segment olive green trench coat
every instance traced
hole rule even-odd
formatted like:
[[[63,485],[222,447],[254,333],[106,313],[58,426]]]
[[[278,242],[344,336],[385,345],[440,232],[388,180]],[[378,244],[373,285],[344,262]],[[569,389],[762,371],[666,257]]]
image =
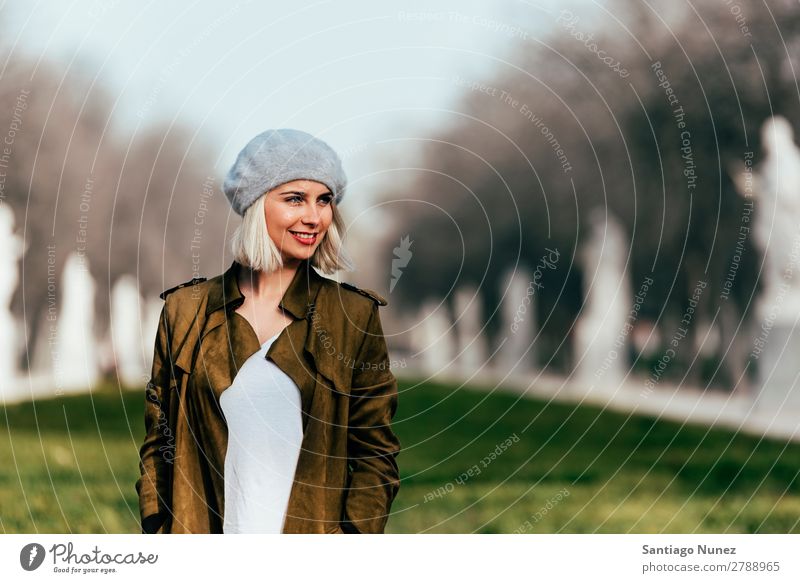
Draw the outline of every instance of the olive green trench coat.
[[[323,277],[306,260],[301,263],[279,306],[294,318],[272,344],[266,355],[294,381],[301,393],[303,437],[284,525],[283,533],[382,533],[400,484],[396,459],[401,445],[390,425],[397,406],[397,382],[391,371],[378,308],[387,302],[375,293]],[[140,451],[140,477],[136,484],[144,533],[222,533],[224,506],[224,464],[227,446],[227,426],[218,398],[229,387],[242,364],[261,347],[251,323],[233,310],[245,301],[236,279],[240,266],[235,261],[225,273],[206,281],[193,280],[161,294],[165,299],[156,339],[151,378],[145,390],[145,439]]]

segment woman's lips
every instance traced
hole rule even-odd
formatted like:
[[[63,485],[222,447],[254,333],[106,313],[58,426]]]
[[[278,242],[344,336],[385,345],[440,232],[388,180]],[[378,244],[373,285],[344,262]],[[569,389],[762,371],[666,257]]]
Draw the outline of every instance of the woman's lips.
[[[302,244],[307,245],[312,245],[316,242],[318,234],[316,234],[312,237],[308,238],[308,237],[304,238],[299,236],[293,232],[289,231],[295,239]]]

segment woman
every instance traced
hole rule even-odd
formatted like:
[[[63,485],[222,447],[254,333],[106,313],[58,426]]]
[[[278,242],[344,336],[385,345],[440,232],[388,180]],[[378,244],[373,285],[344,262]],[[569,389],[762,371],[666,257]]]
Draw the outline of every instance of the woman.
[[[246,145],[226,177],[223,188],[234,210],[244,218],[232,239],[234,260],[228,271],[209,280],[194,279],[160,294],[165,301],[155,345],[152,377],[146,388],[145,439],[140,451],[141,476],[136,485],[144,533],[382,533],[400,484],[396,459],[401,446],[390,425],[397,406],[397,383],[391,371],[378,309],[387,302],[376,293],[320,276],[313,267],[327,273],[351,268],[340,243],[344,225],[337,208],[347,183],[339,158],[327,144],[306,133],[289,129],[263,131]]]

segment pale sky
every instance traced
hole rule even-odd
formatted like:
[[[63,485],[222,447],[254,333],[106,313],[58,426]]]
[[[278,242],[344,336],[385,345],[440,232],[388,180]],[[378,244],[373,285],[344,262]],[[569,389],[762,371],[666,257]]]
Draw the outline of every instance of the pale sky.
[[[453,84],[454,75],[478,77],[498,65],[496,59],[508,57],[513,47],[550,28],[557,6],[552,0],[489,2],[470,0],[403,3],[403,8],[367,1],[308,1],[279,4],[249,0],[177,2],[93,0],[10,0],[0,4],[0,20],[3,42],[16,52],[61,63],[64,70],[83,68],[116,99],[113,122],[121,130],[155,122],[180,120],[193,126],[200,136],[218,143],[217,175],[223,175],[247,140],[269,127],[295,127],[319,136],[339,151],[363,152],[344,161],[348,174],[370,172],[369,145],[400,128],[405,132],[431,130],[464,89]]]

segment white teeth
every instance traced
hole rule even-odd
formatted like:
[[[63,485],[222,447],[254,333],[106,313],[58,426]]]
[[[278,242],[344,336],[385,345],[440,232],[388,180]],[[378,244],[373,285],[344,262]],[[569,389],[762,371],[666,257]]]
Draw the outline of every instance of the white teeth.
[[[315,235],[313,234],[305,234],[293,232],[295,235],[301,238],[307,239],[311,239],[315,237]]]

